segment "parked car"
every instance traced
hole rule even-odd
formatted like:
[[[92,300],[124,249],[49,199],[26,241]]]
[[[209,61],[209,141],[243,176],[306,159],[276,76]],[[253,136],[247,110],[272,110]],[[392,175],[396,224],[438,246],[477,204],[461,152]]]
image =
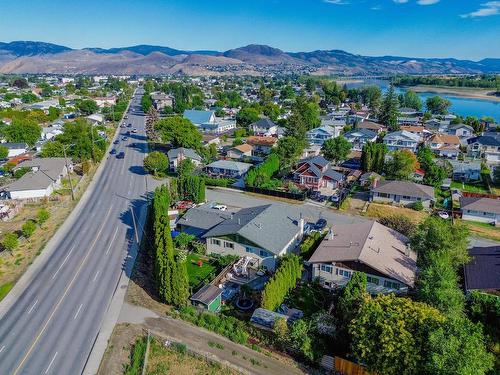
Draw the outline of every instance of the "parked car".
[[[137,133],[138,131],[135,127],[132,131],[132,133]]]
[[[194,206],[192,201],[180,201],[176,203],[176,208],[179,209],[188,209]]]
[[[126,126],[130,128],[131,126],[132,128],[132,124],[130,123]]]
[[[227,210],[227,206],[222,204],[216,204],[211,207],[214,209],[216,209],[220,211],[225,211]]]
[[[117,138],[114,142],[113,140],[113,144],[118,145],[119,144],[119,140]]]
[[[319,218],[315,225],[315,229],[319,231],[323,231],[327,224],[327,221],[323,218]]]
[[[128,115],[126,115],[125,114],[124,119],[128,119]]]
[[[117,150],[116,149],[112,149],[110,152],[111,155],[115,155],[117,152]]]
[[[124,123],[123,122],[120,126],[120,128],[125,128],[126,127]]]
[[[128,137],[127,136],[123,136],[122,139],[124,141],[128,140]]]
[[[122,151],[116,155],[116,158],[119,159],[124,159],[125,155],[125,152]]]

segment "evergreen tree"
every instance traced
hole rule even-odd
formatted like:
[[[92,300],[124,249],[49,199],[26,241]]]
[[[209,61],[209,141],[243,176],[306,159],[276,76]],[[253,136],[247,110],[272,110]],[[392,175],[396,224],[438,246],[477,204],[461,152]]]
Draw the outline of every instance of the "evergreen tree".
[[[400,129],[397,122],[399,101],[394,89],[395,88],[391,84],[383,99],[378,118],[379,122],[383,124],[389,128],[389,130],[394,131]]]

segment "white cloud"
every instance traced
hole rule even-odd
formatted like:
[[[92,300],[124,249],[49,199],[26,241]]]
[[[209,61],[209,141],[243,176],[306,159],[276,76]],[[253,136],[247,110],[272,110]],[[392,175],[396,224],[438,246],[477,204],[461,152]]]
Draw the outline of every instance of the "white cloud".
[[[463,18],[468,18],[485,17],[489,16],[498,15],[500,14],[500,1],[490,1],[485,3],[481,4],[479,9],[470,13],[464,14],[460,16]]]
[[[347,2],[342,1],[344,0],[323,0],[325,3],[337,5],[344,5],[349,3]]]
[[[437,3],[441,0],[418,0],[417,3],[417,4],[422,5],[432,5]]]
[[[370,9],[372,10],[377,11],[382,9],[381,5],[375,5],[374,7],[373,5]]]
[[[403,4],[408,2],[410,0],[394,0],[392,1],[398,4]]]

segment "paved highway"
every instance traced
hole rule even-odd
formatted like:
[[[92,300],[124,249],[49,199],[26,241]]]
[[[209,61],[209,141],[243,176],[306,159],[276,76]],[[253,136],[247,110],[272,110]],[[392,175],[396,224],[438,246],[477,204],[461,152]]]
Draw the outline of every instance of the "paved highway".
[[[122,140],[122,135],[116,138],[121,142],[113,147],[126,153],[124,159],[117,159],[114,155],[110,155],[90,197],[75,208],[78,215],[72,225],[60,236],[54,250],[26,288],[13,303],[0,321],[0,374],[81,374],[114,293],[129,251],[135,238],[132,208],[137,222],[141,207],[145,204],[146,179],[142,166],[146,149],[144,116],[129,114],[129,119],[124,121],[139,130],[136,134],[132,133],[127,140]],[[132,109],[140,109],[139,90],[131,104]],[[133,128],[126,128],[119,131],[123,133]]]

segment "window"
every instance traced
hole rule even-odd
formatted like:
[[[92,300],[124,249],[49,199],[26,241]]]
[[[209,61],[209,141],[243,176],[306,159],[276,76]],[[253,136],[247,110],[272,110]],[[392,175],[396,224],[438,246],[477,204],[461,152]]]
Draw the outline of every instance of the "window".
[[[216,239],[212,239],[212,244],[219,246],[221,245],[221,244],[220,240]]]
[[[266,251],[262,250],[260,250],[259,253],[260,256],[263,257],[267,257],[268,255]]]
[[[321,271],[328,272],[328,273],[332,273],[332,266],[322,264],[321,267]]]
[[[229,242],[224,242],[224,247],[227,248],[234,249],[234,244]]]
[[[336,274],[347,278],[349,278],[351,276],[351,272],[346,270],[338,269],[337,270]]]
[[[252,253],[252,248],[248,247],[246,247],[246,252],[248,253]]]
[[[384,287],[394,289],[398,289],[400,288],[400,284],[399,283],[386,280],[384,282]]]
[[[402,198],[405,200],[411,200],[411,198],[412,197],[408,196],[403,195]]]
[[[389,196],[389,194],[385,193],[378,193],[378,196],[384,198],[388,198]]]
[[[377,285],[379,285],[379,278],[378,278],[371,276],[367,276],[367,282]]]

